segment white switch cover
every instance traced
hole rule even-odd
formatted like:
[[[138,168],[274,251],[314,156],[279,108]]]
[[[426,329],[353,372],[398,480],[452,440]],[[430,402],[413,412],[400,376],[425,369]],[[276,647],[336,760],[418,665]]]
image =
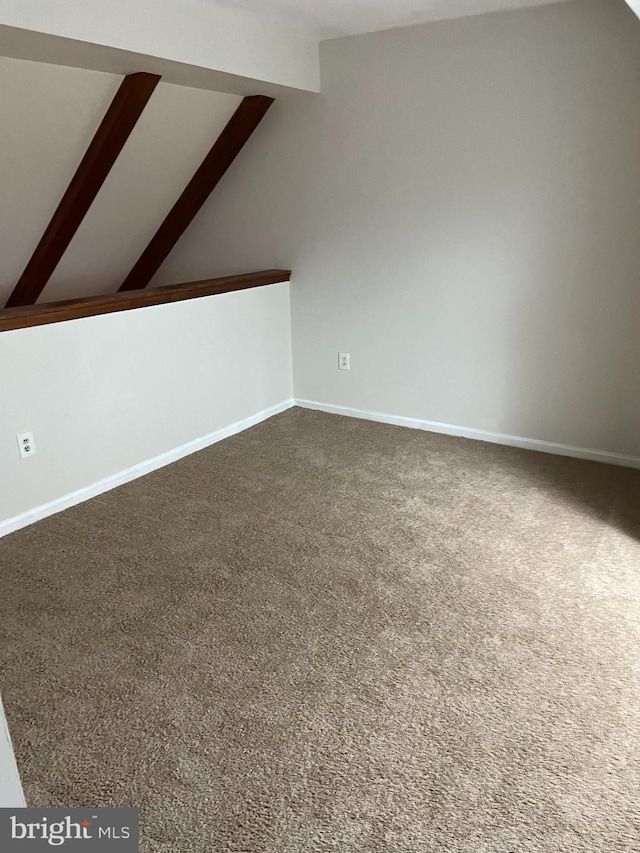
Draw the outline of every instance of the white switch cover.
[[[338,354],[338,365],[340,370],[350,370],[350,357],[349,353],[342,353],[342,352]]]
[[[20,457],[24,459],[29,457],[35,455],[36,451],[35,443],[33,433],[28,432],[16,435],[19,449]]]

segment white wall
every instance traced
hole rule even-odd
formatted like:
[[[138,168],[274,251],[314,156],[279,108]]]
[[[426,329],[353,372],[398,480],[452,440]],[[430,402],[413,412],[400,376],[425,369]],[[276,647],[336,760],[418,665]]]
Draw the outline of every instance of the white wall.
[[[318,35],[305,29],[295,28],[250,12],[218,4],[213,0],[112,0],[107,3],[100,0],[27,0],[0,0],[0,24],[22,29],[115,48],[272,83],[313,91],[319,89]]]
[[[25,802],[7,723],[1,699],[0,700],[0,808],[20,808],[25,806]]]
[[[0,534],[3,521],[73,492],[292,398],[289,285],[284,283],[255,289],[0,334]],[[33,430],[38,454],[23,461],[19,458],[15,435]]]
[[[319,98],[298,97],[295,104],[276,104],[265,120],[270,147],[249,143],[246,159],[198,216],[156,278],[156,283],[173,280],[176,270],[199,276],[215,257],[222,273],[269,266],[291,266],[295,396],[299,398],[640,457],[640,237],[640,26],[622,0],[582,0],[558,5],[500,13],[324,42],[321,53],[322,93]],[[351,372],[337,371],[337,351],[351,352]]]

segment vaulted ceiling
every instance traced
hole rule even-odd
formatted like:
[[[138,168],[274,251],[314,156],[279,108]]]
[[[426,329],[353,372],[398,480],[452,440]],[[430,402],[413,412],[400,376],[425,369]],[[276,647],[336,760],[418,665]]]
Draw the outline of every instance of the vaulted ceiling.
[[[362,33],[417,24],[432,21],[478,14],[504,9],[541,5],[564,1],[560,0],[207,0],[213,3],[250,11],[294,24],[306,26],[325,37]]]
[[[33,298],[14,303],[20,305],[113,293],[119,289],[130,290],[146,286],[203,202],[199,201],[188,217],[178,216],[167,242],[164,222],[183,189],[238,108],[241,96],[181,86],[161,81],[147,106],[145,102],[114,154],[114,159],[75,226]],[[20,287],[35,246],[51,224],[65,190],[122,80],[122,75],[0,57],[0,114],[13,116],[5,131],[0,171],[0,307],[12,299],[12,289]],[[278,20],[313,29],[324,36],[371,31],[504,8],[551,3],[563,0],[201,0],[202,4],[225,5]],[[155,241],[162,243],[141,284],[138,259],[149,256]],[[187,207],[193,207],[191,185],[185,195]],[[639,0],[628,0],[633,9]]]
[[[116,161],[38,300],[42,302],[115,292],[119,288],[241,101],[241,97],[159,82]],[[13,116],[4,135],[0,165],[0,307],[4,305],[36,247],[122,81],[122,76],[0,57],[0,113]]]
[[[288,270],[269,270],[228,277],[217,277],[215,269],[207,279],[146,289],[175,246],[270,109],[274,99],[265,95],[240,96],[162,84],[160,75],[138,72],[121,76],[5,58],[0,58],[0,110],[15,117],[4,137],[6,156],[0,158],[0,182],[4,186],[0,206],[0,331],[202,297],[288,280]]]

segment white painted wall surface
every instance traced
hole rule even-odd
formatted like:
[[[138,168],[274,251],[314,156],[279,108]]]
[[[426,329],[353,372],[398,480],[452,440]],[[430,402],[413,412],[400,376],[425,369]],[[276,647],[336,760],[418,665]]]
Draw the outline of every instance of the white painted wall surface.
[[[322,93],[319,98],[298,97],[295,106],[276,104],[266,119],[270,146],[249,143],[247,160],[198,216],[155,279],[172,281],[177,270],[198,276],[216,258],[223,272],[270,266],[291,266],[295,394],[296,398],[637,457],[640,453],[640,167],[640,26],[621,0],[583,0],[323,42],[322,48]],[[351,372],[337,371],[338,351],[351,353]]]
[[[291,399],[292,395],[289,284],[285,283],[238,292],[0,334],[0,533],[3,521],[76,491]],[[19,458],[15,435],[33,430],[38,454],[23,461]]]
[[[318,35],[308,30],[289,26],[248,11],[217,4],[214,0],[134,0],[56,0],[55,4],[48,0],[0,0],[0,24],[130,51],[300,89],[319,91]]]
[[[1,699],[0,700],[0,808],[20,808],[25,806],[24,795],[19,777],[13,749]]]

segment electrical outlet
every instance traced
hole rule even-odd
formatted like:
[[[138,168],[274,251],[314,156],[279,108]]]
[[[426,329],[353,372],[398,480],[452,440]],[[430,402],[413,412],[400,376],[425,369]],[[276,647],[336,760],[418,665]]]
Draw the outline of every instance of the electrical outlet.
[[[20,456],[20,457],[24,459],[29,457],[35,455],[36,451],[35,443],[33,433],[28,432],[16,435]]]
[[[338,366],[340,370],[350,370],[350,357],[349,353],[344,353],[340,352],[338,355]]]

